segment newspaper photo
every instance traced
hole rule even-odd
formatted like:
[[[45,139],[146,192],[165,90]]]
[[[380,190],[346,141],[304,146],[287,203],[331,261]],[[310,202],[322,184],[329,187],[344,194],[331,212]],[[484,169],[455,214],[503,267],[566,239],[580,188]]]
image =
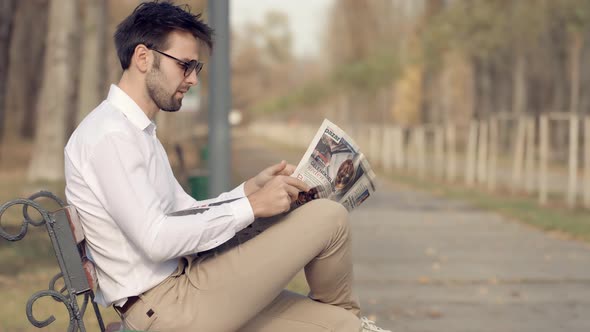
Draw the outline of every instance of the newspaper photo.
[[[339,202],[350,211],[366,200],[375,190],[375,175],[366,158],[356,143],[343,131],[343,130],[325,118],[303,157],[292,176],[304,181],[312,188],[307,192],[300,192],[294,206],[300,206],[314,199],[325,198]]]

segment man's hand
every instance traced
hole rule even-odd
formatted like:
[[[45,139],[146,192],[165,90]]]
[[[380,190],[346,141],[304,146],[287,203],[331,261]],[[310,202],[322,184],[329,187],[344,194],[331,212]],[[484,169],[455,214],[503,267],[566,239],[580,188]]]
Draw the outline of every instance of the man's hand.
[[[279,163],[271,166],[267,168],[262,171],[257,175],[245,182],[244,188],[246,196],[247,196],[261,189],[268,182],[275,177],[280,175],[289,176],[295,171],[295,166],[288,163],[284,160]]]
[[[309,186],[302,181],[293,177],[282,175],[276,175],[269,180],[261,189],[248,196],[255,217],[270,217],[287,211],[291,208],[291,203],[297,199],[299,192],[310,190]]]

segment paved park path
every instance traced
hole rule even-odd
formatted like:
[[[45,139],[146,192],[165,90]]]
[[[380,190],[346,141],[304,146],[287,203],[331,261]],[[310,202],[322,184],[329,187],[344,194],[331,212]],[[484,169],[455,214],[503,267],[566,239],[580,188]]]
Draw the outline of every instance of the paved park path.
[[[560,238],[508,219],[494,213],[479,210],[461,202],[441,198],[412,190],[380,178],[378,192],[351,215],[356,286],[365,314],[377,320],[379,325],[397,331],[420,332],[554,332],[558,331],[585,332],[590,331],[590,245]],[[258,169],[284,159],[296,165],[303,151],[283,151],[261,140],[250,137],[243,131],[233,137],[235,177],[244,178],[254,175]]]

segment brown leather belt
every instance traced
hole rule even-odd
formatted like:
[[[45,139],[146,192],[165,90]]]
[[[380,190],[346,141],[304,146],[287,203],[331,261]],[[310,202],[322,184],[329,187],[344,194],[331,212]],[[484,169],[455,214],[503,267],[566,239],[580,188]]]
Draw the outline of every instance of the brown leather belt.
[[[125,314],[139,299],[139,297],[137,296],[131,296],[130,298],[129,296],[127,300],[122,307],[116,306],[116,307],[121,314]]]

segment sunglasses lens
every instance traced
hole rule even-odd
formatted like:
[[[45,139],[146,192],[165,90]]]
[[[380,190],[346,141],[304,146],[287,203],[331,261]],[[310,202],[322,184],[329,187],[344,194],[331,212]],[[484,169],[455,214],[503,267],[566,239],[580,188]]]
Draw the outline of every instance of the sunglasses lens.
[[[187,66],[186,66],[184,74],[185,74],[185,77],[189,76],[195,69],[197,76],[201,70],[204,64],[196,60],[192,60],[190,61],[189,61]]]
[[[190,61],[189,61],[185,68],[185,72],[184,73],[185,77],[189,76],[195,68],[196,66],[196,61],[192,60]]]
[[[195,70],[196,70],[196,74],[198,75],[202,69],[203,67],[203,63],[201,62],[196,61]]]

